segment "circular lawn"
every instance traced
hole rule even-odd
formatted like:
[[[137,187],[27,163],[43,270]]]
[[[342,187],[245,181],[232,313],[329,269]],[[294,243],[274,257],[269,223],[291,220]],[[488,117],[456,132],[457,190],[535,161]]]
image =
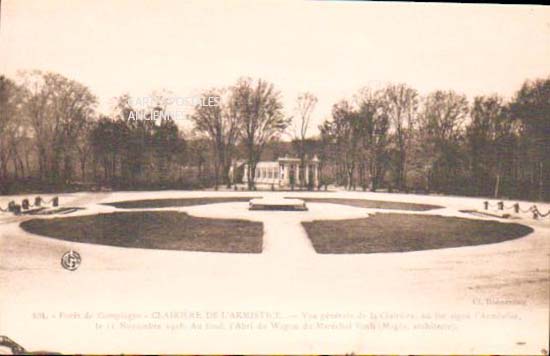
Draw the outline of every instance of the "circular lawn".
[[[496,221],[414,214],[378,213],[365,218],[342,220],[327,220],[307,222],[302,223],[316,252],[323,254],[358,254],[388,252],[402,252],[479,245],[500,242],[521,237],[533,232],[531,228],[520,224],[512,223],[503,223]]]
[[[69,241],[123,247],[154,249],[219,252],[242,253],[262,253],[263,223],[232,219],[215,219],[194,217],[185,213],[169,211],[141,211],[139,212],[120,212],[73,217],[46,219],[34,219],[22,222],[20,226],[26,231],[31,233]]]

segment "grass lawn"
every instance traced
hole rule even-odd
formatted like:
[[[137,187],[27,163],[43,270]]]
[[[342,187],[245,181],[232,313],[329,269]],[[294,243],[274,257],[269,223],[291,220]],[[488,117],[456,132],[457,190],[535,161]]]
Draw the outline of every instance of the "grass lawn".
[[[20,226],[27,232],[70,241],[124,247],[175,250],[241,253],[262,253],[262,245],[263,227],[262,223],[242,220],[200,218],[190,216],[184,213],[168,211],[153,212],[119,212],[86,216],[45,219],[34,219],[22,222]]]
[[[302,223],[317,253],[328,254],[347,254],[391,252],[399,252],[446,248],[494,243],[517,238],[527,235],[534,230],[529,227],[518,224],[460,218],[423,215],[380,213],[365,218],[333,221],[315,221]]]
[[[363,208],[393,209],[401,210],[420,211],[425,211],[434,209],[443,208],[442,206],[423,204],[410,203],[398,202],[382,201],[359,199],[331,198],[302,198],[296,197],[297,199],[301,199],[307,202],[329,203],[346,205]]]
[[[176,207],[180,207],[198,205],[232,202],[247,202],[254,197],[205,197],[203,198],[185,198],[163,199],[136,200],[134,201],[125,201],[109,203],[104,203],[104,205],[113,206],[117,208],[128,209],[155,208]]]

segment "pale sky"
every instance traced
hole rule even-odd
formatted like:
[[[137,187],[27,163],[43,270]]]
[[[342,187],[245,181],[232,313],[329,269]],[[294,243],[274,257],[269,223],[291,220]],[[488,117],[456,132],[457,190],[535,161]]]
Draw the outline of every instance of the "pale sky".
[[[156,90],[170,90],[178,96],[189,97],[208,87],[232,85],[240,76],[268,79],[282,92],[287,115],[291,115],[295,99],[300,92],[309,91],[318,96],[319,102],[314,113],[315,126],[329,116],[332,104],[352,95],[363,86],[379,87],[386,83],[407,83],[425,94],[437,89],[451,89],[464,93],[471,99],[476,95],[498,93],[510,98],[526,79],[550,76],[550,7],[488,5],[383,3],[335,1],[160,1],[92,0],[88,1],[62,0],[3,0],[0,26],[0,73],[12,77],[20,70],[38,69],[58,72],[88,86],[99,99],[101,111],[108,113],[112,97],[126,92],[140,98]]]

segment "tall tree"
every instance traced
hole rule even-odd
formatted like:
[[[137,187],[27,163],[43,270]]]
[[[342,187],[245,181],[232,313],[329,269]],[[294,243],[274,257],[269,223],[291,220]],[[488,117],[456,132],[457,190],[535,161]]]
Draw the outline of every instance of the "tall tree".
[[[332,166],[328,163],[337,161],[336,157],[335,148],[335,142],[334,137],[332,133],[332,123],[326,119],[318,128],[320,132],[319,140],[320,140],[319,182],[320,186],[325,185],[325,190],[328,189],[328,184],[332,183],[336,183],[336,174],[333,169],[332,174],[326,174],[326,168]]]
[[[309,92],[306,92],[299,95],[296,102],[296,109],[295,107],[296,117],[292,119],[293,138],[298,150],[298,154],[300,161],[300,176],[304,178],[306,170],[305,168],[306,162],[306,148],[307,136],[310,125],[312,114],[318,101],[317,97]],[[301,179],[301,184],[303,187],[305,183],[305,179]]]
[[[117,157],[114,157],[113,164],[113,177],[116,182],[117,178],[117,162],[120,161],[120,177],[123,184],[128,185],[132,187],[140,184],[140,180],[148,181],[152,180],[152,175],[146,167],[151,166],[152,153],[149,149],[151,146],[156,123],[152,118],[153,113],[159,111],[156,109],[158,102],[150,102],[145,105],[138,105],[137,100],[133,100],[128,94],[123,94],[116,99],[114,114],[116,124],[114,128],[120,132],[120,136],[115,138],[114,145],[116,148]]]
[[[395,85],[389,85],[384,91],[384,99],[386,112],[389,119],[396,143],[397,149],[396,180],[397,187],[402,191],[406,189],[407,164],[408,152],[410,148],[412,135],[416,124],[417,111],[418,107],[418,94],[416,90],[404,84],[399,84]]]
[[[359,107],[358,112],[359,119],[356,134],[360,137],[363,167],[367,169],[370,177],[371,188],[374,192],[380,185],[384,178],[388,163],[388,150],[389,138],[388,136],[390,124],[388,112],[388,107],[383,91],[373,91],[367,88],[361,90],[356,99]],[[366,189],[366,179],[362,178],[363,189]]]
[[[529,185],[533,188],[530,189],[532,198],[537,198],[541,200],[550,198],[550,77],[531,81],[526,81],[516,95],[511,105],[512,115],[521,121],[522,127],[522,138],[528,151],[526,155],[527,157],[526,167],[529,175]]]
[[[125,157],[126,144],[129,137],[129,129],[123,120],[112,119],[103,115],[94,125],[90,133],[90,142],[94,155],[95,161],[101,165],[103,169],[103,176],[101,181],[105,184],[116,184],[117,161],[128,161],[128,157]]]
[[[93,128],[93,122],[87,122],[83,127],[83,132],[81,136],[81,139],[76,142],[75,145],[78,156],[79,163],[80,167],[80,176],[82,181],[86,183],[87,177],[87,173],[86,175],[89,159],[93,152],[93,148],[91,144],[90,137],[91,132]]]
[[[16,150],[20,134],[20,130],[24,125],[24,117],[21,113],[21,107],[22,103],[21,98],[23,91],[15,82],[3,76],[0,76],[0,192],[5,189],[7,192],[8,170],[8,164],[11,158],[16,157]],[[17,172],[17,159],[14,159],[14,167]]]
[[[171,169],[172,165],[176,160],[176,155],[181,154],[181,145],[179,131],[178,127],[173,119],[167,113],[163,113],[163,119],[157,121],[154,128],[151,139],[153,149],[154,163],[152,168],[154,169],[159,181],[162,185],[166,185],[170,181]]]
[[[500,196],[502,180],[507,167],[510,171],[509,163],[513,157],[514,131],[514,126],[502,98],[495,95],[488,97],[479,96],[475,98],[470,113],[471,120],[466,130],[466,140],[470,161],[470,168],[475,194],[488,194],[492,185],[492,192],[496,199]]]
[[[261,79],[254,81],[249,78],[242,78],[231,89],[230,109],[242,127],[242,138],[246,151],[248,167],[248,185],[249,189],[254,189],[255,185],[255,171],[262,152],[266,144],[279,137],[285,130],[289,124],[289,119],[285,118],[282,112],[282,105],[279,92],[275,90],[274,85]]]
[[[332,106],[332,120],[330,124],[331,135],[334,137],[338,160],[339,174],[343,179],[342,183],[349,189],[355,188],[355,173],[359,154],[358,150],[359,142],[359,137],[358,132],[359,122],[357,113],[350,102],[346,100],[342,100]]]
[[[196,105],[193,113],[190,118],[194,123],[196,130],[204,134],[210,139],[215,159],[214,162],[215,188],[217,189],[220,182],[220,171],[223,181],[229,186],[231,183],[229,177],[229,172],[231,165],[234,148],[240,132],[241,126],[241,120],[238,119],[238,112],[234,106],[230,106],[228,102],[227,93],[226,89],[212,89],[205,91],[202,95],[203,99],[201,103]],[[208,100],[213,98],[217,100]]]
[[[76,143],[84,132],[85,125],[93,116],[97,100],[87,87],[77,82],[55,73],[33,71],[24,74],[24,82],[28,90],[25,106],[36,140],[36,147],[39,157],[41,176],[47,176],[51,182],[68,182],[72,177]]]
[[[428,190],[434,188],[441,191],[452,191],[456,182],[454,178],[460,176],[459,172],[461,156],[459,150],[465,122],[468,112],[468,103],[466,97],[451,91],[437,91],[430,94],[425,98],[419,118],[422,152],[420,159],[425,162],[428,186]]]

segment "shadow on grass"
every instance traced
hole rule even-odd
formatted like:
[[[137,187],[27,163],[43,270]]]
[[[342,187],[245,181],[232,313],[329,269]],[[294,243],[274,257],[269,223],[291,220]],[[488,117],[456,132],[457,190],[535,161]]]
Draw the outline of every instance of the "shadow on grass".
[[[381,213],[365,218],[333,221],[325,220],[302,223],[317,253],[326,254],[355,254],[414,251],[478,245],[494,243],[514,239],[524,236],[534,231],[530,227],[519,224],[461,218],[424,215]]]
[[[31,233],[69,241],[114,246],[153,249],[240,253],[262,253],[263,223],[232,219],[216,219],[193,217],[185,213],[168,211],[152,212],[121,212],[73,217],[46,219],[34,219],[23,222],[20,225],[24,230]]]
[[[425,211],[442,208],[442,206],[423,204],[410,203],[400,202],[382,201],[362,199],[331,198],[288,197],[288,198],[301,199],[307,202],[328,203],[345,205],[363,208],[392,209],[398,210],[421,211]]]
[[[199,205],[220,203],[233,202],[247,202],[254,197],[205,197],[203,198],[179,198],[159,199],[139,200],[104,203],[103,205],[113,206],[114,207],[124,209],[158,208],[173,207],[181,207]]]

